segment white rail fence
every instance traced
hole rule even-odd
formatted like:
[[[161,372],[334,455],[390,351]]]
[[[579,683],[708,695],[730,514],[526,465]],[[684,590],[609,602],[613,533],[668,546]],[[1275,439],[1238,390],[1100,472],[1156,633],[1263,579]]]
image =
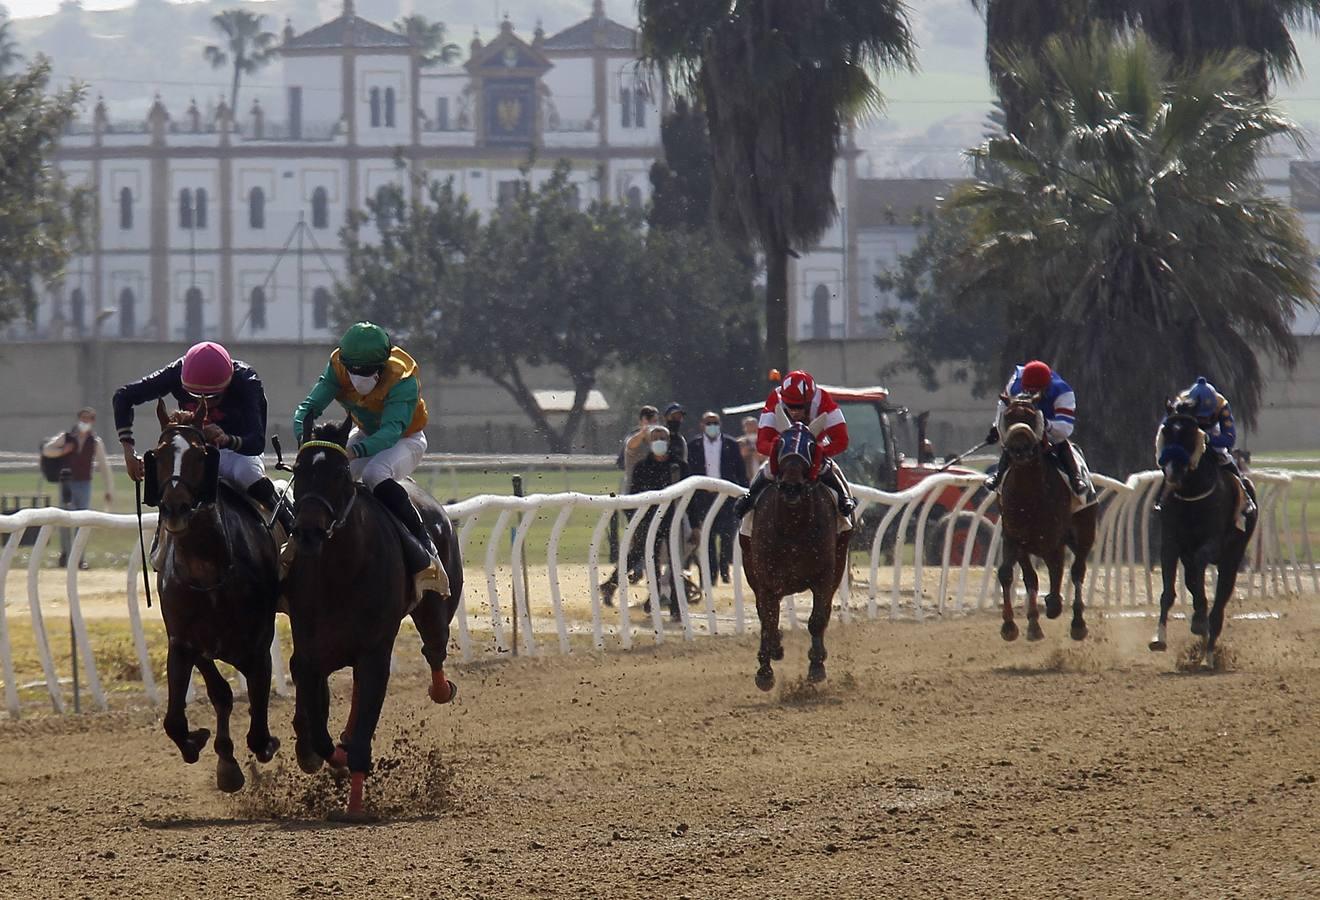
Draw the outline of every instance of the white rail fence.
[[[740,553],[735,545],[730,591],[717,590],[708,555],[697,551],[685,572],[685,528],[670,528],[668,543],[655,547],[665,513],[682,522],[697,491],[713,491],[715,500],[696,530],[697,547],[705,548],[718,510],[741,490],[728,482],[693,477],[663,490],[625,497],[563,493],[526,496],[479,496],[447,506],[464,550],[466,586],[452,632],[463,661],[481,654],[572,652],[576,635],[578,649],[630,649],[640,635],[650,644],[708,634],[742,634],[755,625],[754,603],[742,579]],[[912,617],[917,621],[999,604],[993,566],[983,563],[997,558],[1000,534],[992,496],[976,497],[982,476],[943,474],[896,494],[857,485],[855,491],[869,524],[854,538],[851,571],[835,599],[838,620]],[[55,528],[76,528],[62,590],[86,695],[97,710],[109,708],[87,619],[119,616],[102,605],[94,616],[84,615],[79,589],[90,575],[76,566],[94,533],[110,532],[130,546],[122,591],[142,691],[153,705],[161,702],[139,599],[142,570],[136,517],[47,508],[26,510],[0,519],[0,661],[6,707],[11,717],[19,716],[24,693],[44,691],[55,712],[67,711],[65,684],[57,668],[45,619],[53,611],[42,597],[45,550]],[[1103,510],[1085,588],[1087,605],[1105,607],[1156,603],[1160,592],[1151,535],[1152,509],[1159,493],[1160,473],[1143,471],[1122,482],[1096,475]],[[1314,563],[1308,515],[1311,494],[1320,472],[1257,471],[1252,474],[1259,493],[1260,520],[1237,591],[1245,599],[1320,590],[1320,571]],[[616,607],[608,607],[601,583],[607,531],[620,510],[631,514],[618,545],[621,562],[635,537],[644,542],[645,585],[634,600],[623,564],[616,569]],[[28,684],[17,684],[12,632],[30,627],[42,677]],[[566,559],[560,547],[572,519],[582,534],[584,516],[591,531],[584,558]],[[26,604],[8,595],[24,581],[16,564],[25,530],[38,529],[26,556]],[[291,693],[278,632],[271,649],[277,693]],[[529,534],[544,537],[544,564],[527,563]],[[784,626],[802,628],[795,597],[785,598]],[[667,628],[663,608],[676,598],[679,620]],[[157,520],[154,511],[142,519],[148,542]],[[640,601],[650,616],[639,625],[633,617]]]

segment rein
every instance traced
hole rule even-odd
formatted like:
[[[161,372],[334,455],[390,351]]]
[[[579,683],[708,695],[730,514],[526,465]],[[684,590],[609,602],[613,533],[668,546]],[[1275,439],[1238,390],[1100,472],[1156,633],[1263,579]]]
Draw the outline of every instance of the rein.
[[[200,593],[208,593],[225,585],[232,577],[236,568],[236,563],[231,536],[222,511],[219,507],[219,496],[208,506],[212,506],[219,521],[220,529],[224,539],[225,551],[228,564],[219,580],[209,585],[201,585],[183,578],[177,580],[187,590]],[[189,510],[186,528],[191,524],[191,517],[203,504],[197,501],[197,493],[192,486],[185,483],[180,475],[173,475],[161,486],[161,492],[171,487],[180,486],[187,488],[192,501]],[[175,424],[168,427],[162,434],[162,441],[168,433],[189,432],[205,448],[206,442],[203,432],[195,426],[182,424]],[[141,509],[140,486],[139,484],[138,509],[140,523]],[[146,560],[144,551],[144,579],[146,576]],[[148,587],[148,606],[151,605]],[[171,555],[175,552],[171,546]]]
[[[321,494],[315,493],[304,494],[296,502],[314,501],[322,505],[333,519],[331,524],[326,531],[325,539],[329,540],[338,529],[344,525],[355,504],[358,493],[355,486],[351,495],[342,512],[337,514],[333,504]]]
[[[142,523],[142,485],[140,481],[135,481],[136,512],[138,523],[139,542],[141,551],[143,579],[148,609],[152,606],[152,601],[150,587],[150,579],[148,569],[148,562]]]

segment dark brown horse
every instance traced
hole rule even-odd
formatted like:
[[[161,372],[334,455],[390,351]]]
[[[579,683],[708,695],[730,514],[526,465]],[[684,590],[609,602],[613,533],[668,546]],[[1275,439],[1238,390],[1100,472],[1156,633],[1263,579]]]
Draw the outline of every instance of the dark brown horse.
[[[808,628],[810,640],[808,679],[814,683],[826,679],[824,635],[832,612],[832,601],[848,565],[848,551],[852,530],[839,532],[837,503],[829,487],[809,477],[815,444],[822,420],[808,426],[798,423],[784,432],[776,449],[779,478],[761,493],[754,511],[752,535],[740,535],[744,571],[754,594],[761,632],[756,686],[766,692],[775,684],[770,660],[782,660],[784,653],[779,622],[782,598],[809,589],[813,596]]]
[[[278,590],[277,550],[261,516],[240,493],[218,480],[219,451],[208,445],[198,425],[205,417],[204,405],[196,414],[181,412],[167,419],[162,402],[156,407],[162,430],[157,447],[144,456],[145,503],[158,507],[161,527],[158,580],[161,608],[169,642],[167,661],[168,704],[163,726],[188,764],[196,762],[211,733],[206,729],[189,730],[185,706],[193,669],[200,671],[216,714],[217,787],[229,793],[241,789],[245,779],[235,758],[229,728],[234,693],[213,662],[218,659],[233,665],[247,680],[250,720],[246,745],[261,762],[268,762],[280,746],[267,727],[272,665],[270,656]]]
[[[1038,555],[1045,561],[1049,574],[1049,592],[1045,599],[1047,618],[1055,619],[1062,613],[1061,587],[1066,549],[1072,551],[1073,614],[1069,633],[1073,640],[1083,640],[1088,632],[1083,613],[1082,588],[1097,526],[1098,506],[1094,503],[1072,513],[1072,491],[1046,455],[1043,442],[1044,420],[1033,395],[1026,394],[1011,398],[1004,395],[999,398],[1007,405],[1000,426],[1010,466],[1002,481],[999,500],[1002,528],[1002,560],[997,572],[1003,593],[1003,623],[1000,636],[1011,642],[1020,634],[1014,619],[1012,600],[1013,567],[1019,565],[1027,591],[1028,641],[1043,639],[1037,603],[1039,583],[1031,558]]]
[[[1164,497],[1161,504],[1161,565],[1163,582],[1158,629],[1149,649],[1160,651],[1167,649],[1167,617],[1176,597],[1175,584],[1179,562],[1183,565],[1185,583],[1193,601],[1192,633],[1203,638],[1204,664],[1213,669],[1216,642],[1223,629],[1225,607],[1232,594],[1243,557],[1257,523],[1258,513],[1254,511],[1244,517],[1243,529],[1236,522],[1239,500],[1237,479],[1208,446],[1208,438],[1192,416],[1178,412],[1171,406],[1157,436],[1157,460],[1164,477]],[[1205,572],[1209,564],[1215,564],[1218,574],[1213,606],[1207,611]],[[1254,487],[1244,478],[1243,485],[1254,500]]]
[[[433,673],[428,695],[436,704],[452,701],[456,688],[444,675],[450,626],[464,586],[457,538],[441,505],[410,481],[404,484],[428,527],[448,574],[452,593],[448,598],[427,590],[419,599],[404,560],[401,525],[364,485],[354,484],[345,447],[352,421],[321,426],[300,448],[293,470],[295,554],[283,587],[289,605],[294,651],[290,666],[296,687],[296,756],[304,772],[315,773],[325,761],[350,769],[351,780],[348,816],[363,817],[363,784],[371,763],[371,745],[388,685],[394,643],[403,617],[410,614],[423,641],[423,653]],[[328,675],[346,666],[353,669],[353,700],[341,746],[337,750],[328,730],[329,700]]]

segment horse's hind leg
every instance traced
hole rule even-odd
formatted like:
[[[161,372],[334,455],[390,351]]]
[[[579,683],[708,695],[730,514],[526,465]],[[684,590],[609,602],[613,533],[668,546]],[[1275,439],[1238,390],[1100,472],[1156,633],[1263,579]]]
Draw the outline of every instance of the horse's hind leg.
[[[272,664],[268,649],[258,648],[246,665],[241,670],[248,683],[249,707],[250,720],[246,740],[249,749],[261,763],[269,762],[278,750],[281,742],[270,733],[268,716],[272,673]]]
[[[755,678],[756,686],[763,691],[768,691],[774,686],[774,674],[770,663],[772,659],[782,659],[783,653],[781,636],[779,630],[779,617],[782,598],[778,596],[764,598],[758,594],[756,601],[758,616],[761,626],[760,646],[757,656],[759,665]]]
[[[204,679],[208,695],[216,714],[217,724],[214,747],[218,757],[216,777],[217,789],[230,794],[241,789],[246,781],[234,755],[234,747],[230,732],[230,720],[233,704],[233,693],[228,683],[218,670],[214,662],[207,658],[199,657],[196,664]]]
[[[1246,537],[1238,542],[1241,546],[1233,546],[1224,552],[1217,564],[1218,576],[1214,602],[1209,614],[1204,664],[1209,668],[1214,668],[1215,662],[1214,654],[1218,638],[1222,632],[1227,604],[1234,590],[1238,573],[1245,551]]]
[[[812,610],[808,623],[808,629],[811,639],[811,645],[808,655],[809,660],[808,681],[817,683],[826,679],[825,661],[827,656],[824,640],[824,635],[829,623],[832,611],[833,591],[828,587],[813,589],[813,603]]]
[[[1184,576],[1185,584],[1192,598],[1193,614],[1190,625],[1191,632],[1195,635],[1204,637],[1206,633],[1207,601],[1205,590],[1205,579],[1206,563],[1201,558],[1201,552],[1183,556]]]
[[[422,639],[422,652],[433,675],[427,694],[437,704],[449,703],[458,692],[455,683],[448,679],[444,670],[450,634],[449,626],[458,604],[458,597],[442,598],[438,593],[427,591],[419,604],[412,612],[411,617]]]
[[[1019,631],[1014,619],[1012,599],[1013,569],[1017,562],[1018,547],[1012,542],[1005,538],[1002,549],[1003,558],[997,572],[1003,595],[1001,637],[1007,641],[1015,641],[1019,635]]]
[[[384,649],[363,658],[354,667],[353,672],[357,695],[357,711],[347,749],[348,767],[351,773],[349,801],[347,811],[349,817],[360,818],[365,815],[363,799],[365,777],[371,766],[371,743],[378,724],[389,680],[392,644],[387,644]]]
[[[1076,641],[1084,640],[1089,632],[1084,617],[1083,586],[1087,568],[1087,557],[1085,553],[1074,551],[1074,559],[1069,571],[1073,588],[1072,619],[1070,626],[1070,637]]]
[[[1027,592],[1027,616],[1028,622],[1027,641],[1040,641],[1044,636],[1039,621],[1040,614],[1038,605],[1039,579],[1030,556],[1027,552],[1022,551],[1019,556],[1020,567],[1025,588]]]
[[[168,703],[163,725],[167,734],[177,745],[185,762],[191,764],[198,761],[200,754],[210,737],[210,731],[203,728],[189,731],[186,712],[186,699],[194,665],[197,658],[194,652],[172,639],[168,646],[167,665]]]

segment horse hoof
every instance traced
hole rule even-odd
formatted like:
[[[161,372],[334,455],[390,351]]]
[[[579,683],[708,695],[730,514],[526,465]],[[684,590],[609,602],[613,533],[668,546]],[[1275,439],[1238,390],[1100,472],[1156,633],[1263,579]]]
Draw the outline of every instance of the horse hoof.
[[[333,811],[327,816],[330,821],[339,822],[347,824],[370,824],[379,821],[379,817],[361,808],[356,809],[350,808],[340,811]]]
[[[762,692],[768,692],[774,687],[775,679],[773,672],[769,671],[765,671],[756,673],[755,680],[756,685]]]
[[[342,745],[337,745],[332,755],[326,760],[326,764],[338,774],[347,770],[348,766],[348,761],[346,748]]]
[[[194,764],[199,760],[201,752],[209,741],[210,733],[209,729],[201,728],[189,733],[184,746],[179,749],[186,764]]]
[[[1190,629],[1192,634],[1198,636],[1206,636],[1207,632],[1205,615],[1201,613],[1194,614],[1190,624]]]
[[[822,682],[826,680],[826,671],[823,663],[813,663],[809,666],[807,678],[809,682],[816,683]]]
[[[1050,594],[1045,597],[1045,605],[1047,618],[1052,620],[1057,618],[1061,615],[1063,607],[1063,602],[1061,596],[1054,594]]]
[[[277,737],[267,735],[264,741],[259,738],[249,738],[248,743],[249,749],[260,763],[269,763],[278,751],[281,745]]]
[[[305,774],[314,774],[318,772],[324,764],[323,758],[313,752],[303,750],[296,748],[295,753],[299,767]]]
[[[438,684],[434,683],[428,688],[428,696],[436,704],[445,704],[450,703],[456,698],[457,692],[457,685],[451,679],[443,678],[445,689],[442,693]]]
[[[217,763],[216,782],[217,788],[224,793],[234,793],[242,789],[245,783],[245,778],[237,762],[233,760],[219,759]]]
[[[1033,642],[1043,640],[1044,634],[1037,620],[1030,620],[1027,629],[1027,640]]]
[[[1071,626],[1070,633],[1071,639],[1075,641],[1081,641],[1086,639],[1090,633],[1085,623],[1076,623]]]
[[[1156,639],[1149,642],[1148,646],[1151,651],[1156,652],[1163,652],[1167,650],[1167,643],[1164,641]]]
[[[784,659],[785,653],[784,649],[782,645],[778,645],[772,649],[770,654],[773,661],[781,661]]]
[[[1016,640],[1019,635],[1019,631],[1018,627],[1014,622],[1006,621],[1001,627],[1001,636],[1003,640],[1011,642]]]

